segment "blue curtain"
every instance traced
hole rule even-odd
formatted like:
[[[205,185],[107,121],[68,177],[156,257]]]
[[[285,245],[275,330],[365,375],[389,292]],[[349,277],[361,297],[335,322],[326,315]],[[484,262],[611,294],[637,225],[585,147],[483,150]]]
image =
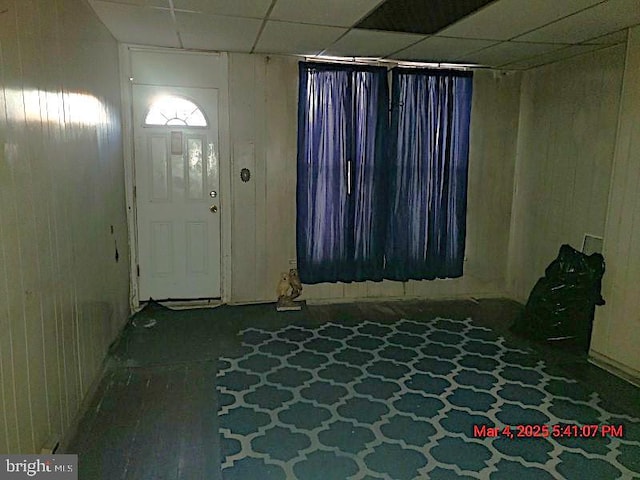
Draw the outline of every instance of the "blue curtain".
[[[387,71],[382,67],[350,66],[301,62],[299,66],[298,145],[297,172],[297,260],[301,280],[306,283],[371,280],[382,280],[384,271],[384,240],[386,229],[386,184],[383,170],[386,151],[385,135],[388,131],[388,94]]]
[[[466,224],[467,180],[472,80],[471,72],[395,68],[392,73],[392,100],[389,181],[389,209],[386,245],[386,265],[385,278],[396,280],[449,278],[462,276],[463,270]]]

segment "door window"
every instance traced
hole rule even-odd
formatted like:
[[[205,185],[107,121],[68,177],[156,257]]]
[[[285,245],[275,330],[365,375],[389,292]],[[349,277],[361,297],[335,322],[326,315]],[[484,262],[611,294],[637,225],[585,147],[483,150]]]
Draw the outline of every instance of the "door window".
[[[146,126],[175,126],[198,127],[207,127],[208,123],[202,110],[194,103],[186,98],[175,96],[163,96],[154,100],[146,114],[144,124]]]

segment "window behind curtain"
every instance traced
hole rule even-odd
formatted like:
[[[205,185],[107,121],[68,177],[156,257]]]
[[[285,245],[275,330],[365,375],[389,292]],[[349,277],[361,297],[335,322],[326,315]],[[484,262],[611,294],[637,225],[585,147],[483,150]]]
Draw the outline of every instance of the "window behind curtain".
[[[387,72],[384,67],[359,67],[301,62],[299,68],[299,86],[297,185],[297,245],[298,267],[303,283],[372,280],[382,280],[384,264],[384,239],[386,227],[385,180],[383,172],[386,149],[385,142],[388,125],[388,95]]]
[[[392,74],[392,110],[389,183],[389,218],[386,242],[386,261],[385,278],[396,280],[447,278],[461,276],[463,271],[466,225],[467,178],[469,142],[469,129],[473,75],[469,72],[395,68]]]

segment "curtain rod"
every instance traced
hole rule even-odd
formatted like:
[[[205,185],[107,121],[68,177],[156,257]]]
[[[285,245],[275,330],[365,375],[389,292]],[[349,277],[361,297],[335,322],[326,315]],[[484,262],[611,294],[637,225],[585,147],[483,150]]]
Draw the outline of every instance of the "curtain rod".
[[[389,69],[396,67],[409,68],[426,68],[469,71],[472,70],[491,70],[491,68],[486,66],[471,64],[461,64],[441,62],[417,62],[364,57],[343,57],[321,56],[301,56],[306,61],[322,63],[340,63],[354,65],[360,65],[383,66]]]

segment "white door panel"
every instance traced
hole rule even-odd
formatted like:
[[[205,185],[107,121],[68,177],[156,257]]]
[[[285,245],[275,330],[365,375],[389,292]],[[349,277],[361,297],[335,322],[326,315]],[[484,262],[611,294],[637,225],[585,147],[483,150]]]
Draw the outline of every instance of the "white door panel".
[[[136,204],[139,269],[139,299],[188,299],[220,297],[220,241],[221,235],[219,181],[218,90],[214,89],[161,87],[135,85],[133,89],[134,113]],[[208,127],[187,127],[182,125],[144,126],[144,117],[153,100],[166,93],[190,99],[204,111]]]

